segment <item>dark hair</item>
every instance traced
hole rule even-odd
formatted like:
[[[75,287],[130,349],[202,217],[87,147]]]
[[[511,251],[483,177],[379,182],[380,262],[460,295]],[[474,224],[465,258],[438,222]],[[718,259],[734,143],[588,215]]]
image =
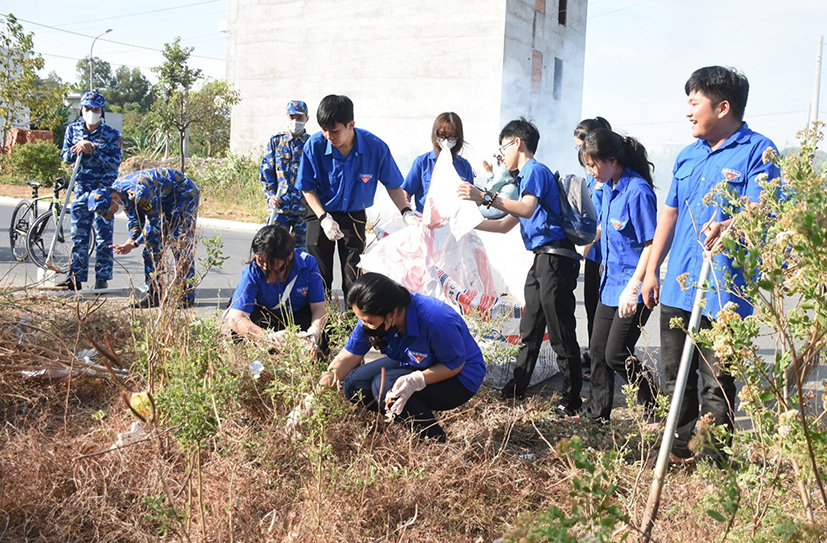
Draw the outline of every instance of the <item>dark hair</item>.
[[[290,232],[282,226],[274,224],[263,227],[256,233],[252,241],[251,248],[251,263],[253,260],[252,256],[257,255],[264,258],[269,265],[275,260],[287,260],[294,250],[295,246],[295,240]]]
[[[714,107],[724,101],[728,102],[736,119],[742,122],[749,93],[749,83],[744,74],[734,68],[727,68],[719,66],[702,67],[691,74],[685,85],[685,92],[687,96],[693,91],[702,94],[712,102]]]
[[[577,126],[574,132],[574,137],[584,141],[589,132],[598,128],[604,128],[608,130],[612,130],[610,123],[603,117],[599,116],[582,120]]]
[[[362,275],[353,283],[349,290],[347,300],[350,307],[355,306],[363,313],[374,316],[385,316],[398,308],[407,306],[411,300],[411,294],[406,288],[389,278],[379,273],[370,272]]]
[[[445,112],[438,115],[433,125],[431,138],[434,149],[438,155],[441,150],[437,136],[438,131],[442,129],[445,124],[451,125],[456,133],[457,141],[456,145],[451,149],[452,157],[455,157],[461,150],[464,144],[464,134],[462,122],[459,116],[453,112]]]
[[[515,138],[519,137],[525,143],[527,148],[532,154],[536,152],[540,137],[539,131],[535,125],[523,117],[519,117],[521,118],[510,121],[500,132],[498,141],[501,143],[504,138],[511,137]]]
[[[610,130],[599,128],[588,133],[581,149],[581,155],[587,155],[596,161],[604,161],[614,158],[622,168],[629,168],[637,173],[653,187],[653,180],[651,175],[654,165],[649,161],[645,147],[635,138],[628,136],[622,136]]]
[[[582,120],[577,126],[574,132],[574,137],[582,141],[585,140],[588,133],[599,128],[603,128],[611,131],[611,124],[604,118],[598,116],[596,117]],[[585,167],[585,165],[582,154],[582,149],[578,153],[578,160],[581,166]]]
[[[321,100],[317,110],[317,121],[320,127],[324,129],[328,129],[333,128],[335,124],[339,123],[346,125],[354,120],[353,103],[347,96],[341,95],[328,95]]]

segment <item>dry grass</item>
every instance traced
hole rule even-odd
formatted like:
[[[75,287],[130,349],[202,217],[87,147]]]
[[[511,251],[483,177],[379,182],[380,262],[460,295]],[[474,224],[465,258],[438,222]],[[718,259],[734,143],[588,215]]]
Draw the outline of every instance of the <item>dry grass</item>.
[[[538,513],[553,504],[568,512],[573,505],[572,478],[584,474],[555,449],[559,440],[577,434],[594,450],[622,449],[627,456],[619,461],[617,502],[638,522],[652,476],[640,457],[651,448],[640,443],[633,420],[619,421],[612,426],[549,419],[552,400],[535,396],[517,408],[506,404],[485,389],[461,409],[440,416],[450,440],[444,445],[416,440],[406,428],[349,405],[334,392],[321,396],[319,413],[298,434],[286,432],[282,421],[311,377],[296,381],[295,392],[274,386],[286,378],[276,359],[267,361],[268,371],[256,382],[245,369],[256,349],[226,341],[210,346],[237,379],[233,403],[220,413],[220,427],[193,452],[162,422],[145,441],[100,455],[136,420],[122,400],[123,389],[110,379],[81,378],[48,383],[20,379],[20,367],[35,365],[36,351],[13,350],[14,324],[24,312],[44,329],[34,342],[62,357],[87,344],[83,332],[99,339],[108,333],[118,354],[137,374],[141,369],[140,355],[133,336],[154,323],[178,331],[170,337],[186,337],[187,320],[173,323],[148,315],[139,318],[120,308],[101,307],[84,317],[89,306],[46,299],[4,300],[0,345],[0,397],[3,424],[0,438],[0,541],[156,541],[166,529],[166,538],[184,541],[368,542],[389,541],[488,542],[507,534],[519,539],[523,512]],[[669,475],[654,540],[659,541],[712,541],[720,534],[721,526],[707,519],[697,507],[711,491],[710,481],[680,470]],[[172,363],[175,346],[169,345],[158,366]],[[127,383],[136,390],[145,385],[137,376]]]

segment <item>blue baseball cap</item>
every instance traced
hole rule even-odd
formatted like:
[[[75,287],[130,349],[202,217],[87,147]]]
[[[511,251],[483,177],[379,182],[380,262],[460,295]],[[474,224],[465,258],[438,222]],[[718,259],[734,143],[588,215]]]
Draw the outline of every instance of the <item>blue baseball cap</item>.
[[[287,114],[290,115],[297,114],[308,115],[308,108],[306,103],[298,100],[288,101],[287,108]]]
[[[98,108],[104,109],[105,105],[105,100],[103,96],[99,93],[89,91],[85,91],[81,97],[80,102],[80,106],[85,106],[89,108]]]

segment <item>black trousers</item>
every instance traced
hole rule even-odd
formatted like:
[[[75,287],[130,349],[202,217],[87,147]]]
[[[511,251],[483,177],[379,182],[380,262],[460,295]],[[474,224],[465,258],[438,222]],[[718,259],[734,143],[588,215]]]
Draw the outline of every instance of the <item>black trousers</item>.
[[[537,254],[527,275],[524,290],[525,306],[520,325],[521,343],[517,356],[514,374],[514,390],[517,397],[524,394],[534,370],[544,336],[547,328],[551,346],[556,354],[558,366],[563,378],[563,400],[573,409],[579,409],[581,402],[580,394],[582,382],[580,354],[576,334],[575,305],[575,292],[580,265],[578,261],[567,257],[551,254]]]
[[[734,426],[734,407],[736,389],[733,377],[723,372],[721,364],[710,349],[699,349],[695,347],[685,392],[682,400],[672,452],[683,459],[692,455],[687,445],[699,416],[703,414],[711,413],[717,425],[723,425],[732,430]],[[685,326],[689,323],[691,313],[681,309],[661,305],[661,353],[667,392],[671,398],[674,392],[686,334],[680,329],[670,329],[670,319],[677,317],[682,318]],[[719,450],[705,449],[701,454],[717,461],[723,459],[723,454],[720,450],[721,443],[713,443]],[[699,329],[708,329],[712,327],[710,320],[702,316]],[[700,412],[698,396],[698,373],[702,382]]]
[[[595,314],[599,300],[600,276],[600,264],[591,260],[586,259],[584,270],[584,304],[587,316],[587,325],[589,344],[591,343],[594,324],[594,320]]]
[[[638,305],[635,315],[629,318],[620,318],[616,307],[605,306],[601,301],[596,308],[594,329],[590,344],[591,366],[590,395],[585,414],[592,419],[609,420],[614,400],[614,388],[615,374],[620,375],[627,382],[638,386],[637,402],[652,411],[657,393],[654,382],[646,369],[635,355],[635,347],[641,332],[651,313],[642,303]]]
[[[319,219],[313,214],[307,218],[307,252],[317,259],[326,290],[329,295],[333,281],[334,252],[337,245],[341,262],[341,275],[343,279],[342,289],[346,300],[349,289],[359,274],[358,264],[365,247],[366,214],[363,210],[349,213],[337,212],[330,212],[331,217],[338,223],[344,237],[336,242],[329,240],[322,229]]]
[[[448,379],[431,384],[411,396],[402,411],[401,418],[412,425],[417,432],[424,436],[433,438],[439,441],[445,441],[445,432],[435,419],[434,411],[444,411],[454,409],[462,405],[475,395],[460,382],[458,374]],[[384,401],[386,393],[391,390],[397,379],[417,370],[387,357],[357,367],[346,376],[343,382],[343,391],[349,401],[362,403],[368,410],[384,412]],[[384,387],[382,387],[382,369],[385,369]]]

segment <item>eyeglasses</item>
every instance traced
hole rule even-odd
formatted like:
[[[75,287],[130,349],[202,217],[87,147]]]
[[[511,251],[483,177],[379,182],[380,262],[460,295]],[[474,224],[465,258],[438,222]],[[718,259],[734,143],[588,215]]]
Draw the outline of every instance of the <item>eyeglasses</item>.
[[[458,137],[453,135],[448,135],[443,133],[437,132],[436,137],[441,140],[446,140],[452,143],[456,143],[458,141]]]
[[[503,155],[505,154],[505,149],[506,149],[517,141],[516,140],[515,138],[514,140],[502,145],[498,148],[498,154]]]

